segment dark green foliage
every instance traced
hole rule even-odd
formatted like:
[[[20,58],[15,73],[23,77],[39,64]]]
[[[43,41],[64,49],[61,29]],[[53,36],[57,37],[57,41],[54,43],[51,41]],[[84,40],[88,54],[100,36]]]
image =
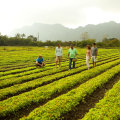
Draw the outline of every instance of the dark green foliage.
[[[32,35],[30,35],[26,38],[25,39],[25,34],[23,33],[24,34],[19,34],[19,33],[14,36],[16,37],[11,37],[0,35],[0,46],[55,46],[59,43],[63,46],[68,46],[72,44],[75,46],[81,47],[82,48],[87,46],[85,45],[91,45],[92,47],[92,43],[96,42],[96,40],[95,39],[91,39],[80,41],[77,40],[73,41],[69,41],[55,40],[57,41],[46,40],[45,42],[39,41],[37,41],[37,38]],[[112,38],[110,39],[105,39],[101,42],[97,42],[97,46],[103,48],[116,47],[120,47],[120,40],[119,40],[116,38]]]

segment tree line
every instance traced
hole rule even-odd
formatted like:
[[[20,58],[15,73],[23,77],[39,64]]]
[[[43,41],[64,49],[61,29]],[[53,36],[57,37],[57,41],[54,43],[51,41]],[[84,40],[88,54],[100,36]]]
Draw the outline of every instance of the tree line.
[[[32,35],[30,35],[27,37],[25,37],[25,34],[16,34],[16,36],[14,37],[9,37],[5,35],[0,35],[0,46],[55,46],[59,43],[63,46],[70,46],[68,45],[72,44],[79,47],[84,47],[89,44],[90,45],[92,45],[92,43],[96,42],[96,39],[91,39],[80,41],[76,40],[72,41],[65,41],[59,40],[55,41],[47,40],[45,42],[41,41],[37,41],[37,38]],[[97,46],[103,48],[116,47],[120,47],[120,40],[116,38],[109,38],[111,39],[106,38],[101,41],[102,42],[97,42]]]

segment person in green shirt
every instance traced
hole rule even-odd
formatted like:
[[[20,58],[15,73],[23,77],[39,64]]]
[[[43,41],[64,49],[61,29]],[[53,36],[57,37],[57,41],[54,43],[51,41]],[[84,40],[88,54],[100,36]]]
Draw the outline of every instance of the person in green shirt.
[[[73,68],[75,68],[75,61],[72,60],[75,59],[77,54],[77,50],[75,49],[73,45],[71,45],[70,49],[68,51],[69,63],[69,71],[71,68],[71,64],[73,61]]]

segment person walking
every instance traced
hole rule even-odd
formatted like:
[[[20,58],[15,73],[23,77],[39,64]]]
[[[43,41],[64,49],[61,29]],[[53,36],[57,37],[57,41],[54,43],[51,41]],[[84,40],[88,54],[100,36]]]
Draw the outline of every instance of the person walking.
[[[59,62],[59,67],[61,67],[62,54],[63,50],[62,52],[62,46],[61,48],[60,44],[58,44],[55,50],[56,63],[56,68],[57,66],[58,60]]]
[[[75,68],[75,61],[77,53],[77,51],[72,44],[70,48],[68,51],[69,64],[69,70],[71,70],[71,65],[73,61],[73,68]]]
[[[91,49],[90,45],[87,45],[86,56],[86,64],[88,68],[88,71],[90,69],[89,62],[89,61],[91,57]]]
[[[96,43],[93,43],[93,46],[91,50],[92,52],[92,57],[93,67],[96,67],[96,60],[98,53],[98,48],[96,47]]]

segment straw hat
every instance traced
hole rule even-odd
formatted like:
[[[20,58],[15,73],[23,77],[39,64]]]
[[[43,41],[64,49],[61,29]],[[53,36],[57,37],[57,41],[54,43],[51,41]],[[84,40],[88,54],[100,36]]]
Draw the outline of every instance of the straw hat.
[[[41,53],[39,56],[40,57],[42,57]]]

